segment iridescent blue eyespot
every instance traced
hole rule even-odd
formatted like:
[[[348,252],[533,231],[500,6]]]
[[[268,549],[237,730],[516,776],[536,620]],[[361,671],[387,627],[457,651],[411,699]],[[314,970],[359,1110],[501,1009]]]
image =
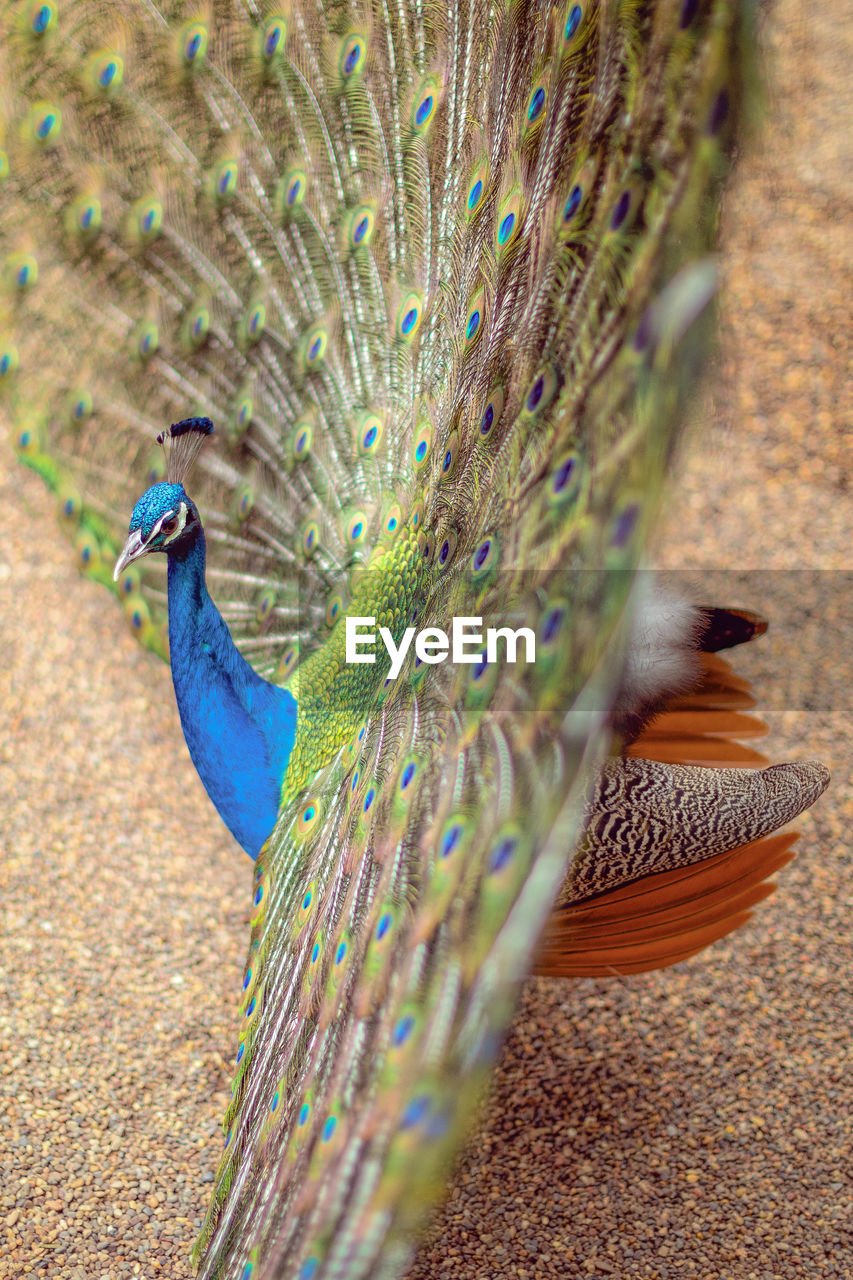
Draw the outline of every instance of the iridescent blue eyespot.
[[[631,503],[620,513],[616,520],[611,538],[611,545],[618,548],[624,547],[634,530],[639,514],[639,506],[635,503]]]
[[[254,902],[255,906],[260,905],[264,895],[264,888],[262,884],[257,890],[254,898]]]
[[[476,682],[480,680],[485,673],[489,665],[486,652],[480,654],[477,662],[473,665],[472,672],[472,679]]]
[[[415,774],[417,766],[414,762],[411,762],[406,765],[401,778],[401,790],[406,790]]]
[[[432,95],[427,95],[420,104],[416,112],[415,119],[416,124],[420,126],[424,124],[428,118],[433,108],[433,104],[434,100]]]
[[[415,1019],[410,1013],[402,1017],[395,1027],[392,1036],[392,1045],[399,1048],[409,1037],[415,1025]]]
[[[424,440],[419,443],[415,452],[415,457],[418,462],[423,461],[427,451],[427,442]]]
[[[352,781],[351,786],[351,791],[354,791],[358,783],[359,775],[358,771],[355,771]]]
[[[449,555],[450,549],[450,545],[449,540],[445,539],[440,549],[438,557],[439,563],[443,565],[446,561]]]
[[[311,903],[312,897],[310,889],[305,895],[302,902],[302,910],[304,911],[308,909]]]
[[[535,409],[541,400],[545,384],[545,379],[544,375],[539,375],[529,393],[526,402],[527,408],[531,411]]]
[[[354,540],[360,538],[363,530],[363,522],[357,521],[353,526],[351,532],[351,539]]]
[[[518,841],[511,837],[504,840],[493,849],[490,855],[488,868],[490,875],[499,872],[507,865],[515,853]]]
[[[388,930],[393,922],[393,915],[389,912],[385,912],[380,919],[375,930],[375,936],[377,941],[381,941],[383,937],[387,934]]]
[[[363,807],[364,812],[367,812],[370,808],[375,797],[375,788],[370,788],[365,796]]]
[[[280,1091],[277,1090],[274,1095],[271,1101],[270,1106],[270,1111],[274,1113],[279,1104],[280,1100]]]
[[[564,208],[563,217],[563,222],[569,222],[576,214],[581,204],[583,196],[583,190],[578,182],[572,188],[570,192]]]
[[[477,179],[470,190],[467,201],[469,212],[475,209],[481,198],[483,190],[483,183],[481,179]]]
[[[236,1058],[236,1062],[239,1064],[242,1059],[244,1055],[245,1049],[245,1041],[240,1046],[237,1053]]]
[[[101,70],[98,79],[100,85],[105,88],[109,86],[115,78],[119,69],[116,61],[110,60]]]
[[[545,104],[546,94],[545,88],[539,85],[532,95],[528,107],[527,116],[530,123],[534,122],[540,115]]]
[[[319,1267],[319,1260],[315,1257],[310,1257],[302,1264],[299,1274],[299,1280],[314,1280]]]
[[[374,426],[370,426],[364,436],[363,443],[364,448],[369,448],[375,440],[377,436],[377,428]]]
[[[322,337],[317,337],[309,349],[309,359],[313,360],[317,358],[322,346]]]
[[[353,237],[356,244],[360,243],[367,231],[369,226],[369,220],[367,217],[363,217],[357,225],[353,234]]]
[[[316,964],[319,954],[320,950],[320,946],[319,942],[315,942],[312,952],[311,959],[311,965]]]
[[[442,841],[441,852],[443,857],[447,857],[457,845],[462,833],[462,826],[459,824],[454,824],[445,834]]]
[[[493,404],[489,403],[486,407],[483,413],[480,424],[480,433],[485,436],[491,431],[494,421],[495,414]]]
[[[574,5],[569,12],[564,30],[563,40],[567,41],[571,40],[580,25],[583,15],[582,7],[579,5]]]
[[[285,32],[282,25],[276,24],[269,30],[264,43],[264,55],[268,58],[274,57],[280,45],[283,41]]]
[[[430,1109],[430,1096],[422,1095],[409,1102],[405,1109],[399,1126],[402,1131],[416,1126],[426,1117]]]
[[[483,567],[488,557],[491,546],[491,541],[487,539],[480,546],[477,550],[474,557],[474,565],[475,569],[479,569]]]
[[[342,941],[339,945],[335,955],[335,958],[334,962],[335,966],[339,966],[345,958],[348,950],[346,942]]]
[[[299,1127],[304,1127],[310,1115],[310,1106],[308,1103],[304,1103],[301,1108],[298,1123]]]
[[[254,1268],[253,1262],[247,1262],[241,1275],[241,1280],[251,1280]]]
[[[500,225],[498,235],[498,239],[499,245],[504,245],[512,233],[515,222],[515,212],[510,212],[505,216]]]
[[[350,75],[357,65],[361,54],[361,46],[358,44],[354,44],[348,54],[344,62],[343,70],[346,75]]]
[[[36,132],[38,137],[43,140],[49,136],[56,122],[56,116],[51,112],[46,112],[37,126]]]
[[[51,6],[44,5],[39,8],[34,16],[31,24],[31,28],[34,34],[39,35],[43,34],[47,29],[51,21],[52,13]]]
[[[329,1116],[324,1125],[322,1133],[322,1142],[328,1142],[334,1134],[337,1124],[337,1120],[335,1116]]]
[[[418,312],[416,308],[410,308],[402,320],[401,330],[404,335],[408,335],[414,327],[418,318]]]
[[[296,179],[291,185],[288,190],[286,199],[289,206],[293,206],[297,199],[302,187],[302,180]]]
[[[224,1147],[226,1150],[230,1143],[232,1137],[233,1131],[232,1129],[229,1129],[224,1141]]]
[[[252,1016],[256,1008],[256,999],[257,998],[253,997],[250,1002],[247,1008],[245,1015],[247,1019]]]
[[[469,318],[466,329],[466,339],[469,340],[473,338],[477,332],[479,328],[481,320],[481,315],[479,310],[474,310]]]
[[[544,623],[542,633],[544,643],[548,644],[553,640],[559,631],[565,616],[565,610],[561,607],[555,607],[547,614]]]
[[[244,976],[243,985],[243,990],[247,989],[251,981],[252,977],[252,969],[248,968]]]
[[[625,189],[620,196],[614,208],[611,218],[610,226],[613,231],[617,230],[624,222],[630,209],[631,203],[631,192]]]
[[[569,457],[562,464],[554,475],[552,487],[554,492],[560,492],[566,486],[575,468],[577,459],[573,457]]]
[[[709,131],[712,136],[716,135],[720,130],[728,117],[730,105],[729,95],[725,87],[718,94],[714,102],[709,119],[708,127]]]
[[[684,0],[680,16],[679,25],[682,30],[690,25],[697,12],[698,6],[698,0]]]

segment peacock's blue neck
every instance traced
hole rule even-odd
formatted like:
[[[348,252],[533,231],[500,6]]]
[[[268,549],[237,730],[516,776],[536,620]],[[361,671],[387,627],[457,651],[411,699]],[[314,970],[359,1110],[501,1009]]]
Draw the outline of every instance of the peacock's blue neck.
[[[297,703],[290,693],[260,678],[237,650],[225,623],[207,591],[205,580],[205,538],[199,524],[195,536],[168,554],[169,641],[172,677],[184,735],[194,764],[209,795],[229,830],[253,859],[272,830],[278,814],[282,784],[295,737]]]

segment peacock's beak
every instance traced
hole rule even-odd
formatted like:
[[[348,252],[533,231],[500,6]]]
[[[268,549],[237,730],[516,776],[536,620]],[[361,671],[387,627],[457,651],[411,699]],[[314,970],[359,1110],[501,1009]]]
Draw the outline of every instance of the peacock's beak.
[[[140,530],[134,530],[129,535],[122,551],[116,563],[114,571],[114,581],[118,581],[119,576],[129,564],[145,553],[147,549]]]

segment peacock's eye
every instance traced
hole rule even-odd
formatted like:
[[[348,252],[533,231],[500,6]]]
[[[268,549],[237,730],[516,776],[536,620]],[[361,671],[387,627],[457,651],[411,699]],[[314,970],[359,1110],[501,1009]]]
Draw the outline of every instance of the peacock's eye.
[[[161,532],[167,534],[167,535],[172,533],[178,528],[178,519],[176,515],[164,520],[161,526]]]

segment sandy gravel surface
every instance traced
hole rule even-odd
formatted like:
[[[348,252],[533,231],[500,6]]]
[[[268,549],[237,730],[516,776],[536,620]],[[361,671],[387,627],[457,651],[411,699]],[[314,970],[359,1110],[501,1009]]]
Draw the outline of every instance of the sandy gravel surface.
[[[853,519],[849,361],[851,134],[840,125],[850,98],[851,24],[835,12],[781,0],[768,32],[771,125],[741,167],[727,210],[722,351],[664,527],[658,558],[666,567],[749,570],[737,579],[698,578],[707,597],[756,605],[772,617],[773,632],[738,663],[759,684],[774,756],[820,756],[834,770],[832,789],[801,823],[800,856],[781,876],[781,890],[739,934],[673,971],[616,982],[530,982],[504,1054],[483,1129],[457,1169],[449,1201],[410,1274],[412,1280],[555,1280],[578,1276],[768,1280],[849,1274],[853,1264],[850,1209],[850,853],[853,818],[850,730],[853,719]],[[137,648],[104,591],[77,576],[40,481],[16,466],[6,443],[0,444],[0,721],[0,976],[0,1277],[184,1277],[221,1143],[218,1121],[226,1101],[247,924],[248,865],[210,808],[182,742],[167,669]]]

